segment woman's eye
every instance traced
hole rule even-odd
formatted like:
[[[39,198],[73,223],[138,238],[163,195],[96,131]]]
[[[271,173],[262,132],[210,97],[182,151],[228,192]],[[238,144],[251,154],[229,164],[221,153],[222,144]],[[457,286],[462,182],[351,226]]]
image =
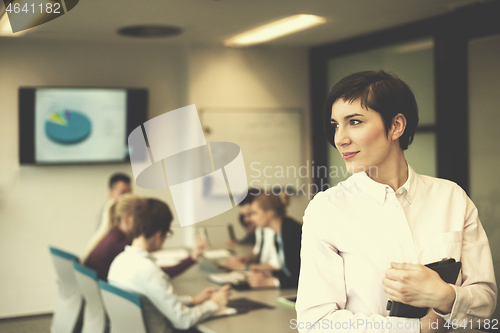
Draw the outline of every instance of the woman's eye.
[[[331,123],[331,125],[335,131],[338,127],[338,124],[336,123]]]
[[[361,121],[357,120],[353,120],[355,119],[351,120],[351,125],[357,125],[361,123]]]

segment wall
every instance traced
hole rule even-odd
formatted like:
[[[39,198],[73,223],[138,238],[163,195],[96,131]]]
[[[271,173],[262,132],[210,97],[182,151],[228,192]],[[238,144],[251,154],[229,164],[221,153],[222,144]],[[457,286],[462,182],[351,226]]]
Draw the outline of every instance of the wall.
[[[289,107],[301,109],[304,113],[305,122],[303,135],[304,141],[302,147],[296,147],[302,149],[303,154],[303,165],[307,165],[310,155],[309,108],[307,50],[300,48],[273,48],[264,46],[245,49],[236,49],[206,46],[191,47],[190,58],[190,93],[189,98],[192,103],[196,103],[198,110],[206,108],[214,109],[218,108],[243,112],[247,109],[264,109]],[[236,225],[238,210],[233,209],[221,215],[198,224],[207,227],[211,242],[222,247],[228,240],[226,226],[230,222]],[[301,222],[303,214],[309,200],[307,195],[291,196],[288,214]],[[252,170],[246,170],[249,183],[251,180]],[[306,189],[310,184],[310,179],[304,179]],[[240,228],[236,235],[243,235]],[[287,154],[285,150],[281,153]]]
[[[0,142],[0,290],[0,318],[52,312],[56,299],[56,278],[48,252],[48,246],[53,245],[80,255],[96,226],[97,216],[107,197],[106,183],[110,174],[116,171],[132,174],[129,164],[77,166],[20,166],[18,162],[18,105],[17,95],[19,86],[87,86],[148,88],[150,93],[149,118],[194,102],[199,107],[299,107],[308,112],[307,53],[305,49],[272,48],[231,50],[220,47],[191,47],[152,45],[146,43],[122,44],[79,43],[74,42],[36,41],[1,38],[2,60],[0,64]],[[175,236],[166,246],[173,247],[189,244],[192,231],[180,228],[178,222],[174,221]],[[169,192],[162,190],[147,190],[134,187],[136,194],[161,198],[173,207]],[[291,215],[300,218],[307,202],[306,197],[292,199]],[[207,224],[220,225],[228,221],[235,221],[237,208],[211,220]],[[225,238],[216,238],[216,243],[224,244]],[[303,146],[310,146],[307,139]]]

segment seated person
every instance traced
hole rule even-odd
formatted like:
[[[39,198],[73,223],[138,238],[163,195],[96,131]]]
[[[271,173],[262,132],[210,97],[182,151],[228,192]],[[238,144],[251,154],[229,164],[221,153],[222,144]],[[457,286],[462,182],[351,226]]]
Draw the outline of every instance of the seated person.
[[[110,223],[109,214],[110,208],[121,196],[132,192],[131,181],[128,175],[121,173],[115,173],[110,177],[108,186],[109,186],[108,200],[104,206],[99,216],[96,230],[88,243],[81,261],[85,261],[88,256],[94,249],[99,242],[106,236],[113,226]]]
[[[146,204],[145,199],[129,194],[126,194],[119,199],[111,206],[109,216],[110,220],[109,224],[113,226],[107,234],[97,245],[87,258],[84,259],[84,265],[96,271],[99,279],[106,281],[110,265],[116,256],[124,250],[126,245],[130,245],[133,225],[135,217],[135,212],[138,206]],[[206,244],[201,238],[197,238],[195,245],[190,256],[174,266],[163,268],[166,273],[173,277],[181,273],[194,264],[205,248]]]
[[[251,254],[247,256],[240,255],[232,257],[228,260],[226,267],[231,270],[279,270],[281,266],[279,262],[277,250],[274,244],[275,233],[273,229],[256,227],[255,230],[255,237],[256,241]]]
[[[254,245],[256,242],[256,229],[250,217],[251,213],[250,207],[253,200],[255,196],[261,192],[261,190],[257,188],[250,188],[246,197],[238,205],[240,208],[239,221],[241,225],[245,231],[245,235],[242,239],[235,241],[231,240],[231,245],[237,244],[244,245]],[[257,231],[260,233],[260,230]]]
[[[229,284],[216,291],[211,287],[194,297],[180,297],[175,294],[169,276],[162,271],[156,264],[150,253],[161,248],[170,230],[170,225],[173,217],[168,207],[164,202],[154,199],[146,199],[146,204],[137,208],[133,230],[133,240],[131,246],[126,246],[125,251],[119,254],[112,263],[109,272],[108,279],[110,283],[119,287],[142,295],[145,299],[143,306],[144,319],[149,332],[159,333],[170,332],[172,328],[181,329],[188,329],[226,305],[228,300],[229,290]]]
[[[270,287],[291,288],[297,288],[300,265],[301,224],[291,218],[286,217],[287,196],[284,192],[279,196],[272,193],[263,192],[255,197],[251,205],[251,217],[253,222],[257,227],[262,229],[261,240],[257,239],[256,247],[260,242],[260,249],[258,253],[254,252],[252,256],[247,258],[238,258],[240,266],[246,261],[246,265],[251,271],[248,276],[248,282],[252,288]],[[270,243],[277,255],[278,267],[273,260],[272,252],[264,249],[268,248]],[[261,264],[249,264],[253,259]],[[233,259],[232,265],[239,266]]]

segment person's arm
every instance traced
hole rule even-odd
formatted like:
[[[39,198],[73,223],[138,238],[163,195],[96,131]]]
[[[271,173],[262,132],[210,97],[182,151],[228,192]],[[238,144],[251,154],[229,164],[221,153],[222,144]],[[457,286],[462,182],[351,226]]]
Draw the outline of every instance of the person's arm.
[[[462,267],[462,280],[459,286],[452,286],[455,291],[455,298],[450,313],[442,317],[451,322],[456,319],[459,322],[472,320],[473,324],[477,325],[477,320],[482,319],[489,318],[492,314],[495,308],[497,300],[497,290],[490,248],[487,236],[479,220],[476,207],[463,191],[462,192],[467,203],[466,208],[461,257]]]
[[[269,264],[265,263],[261,264],[254,263],[252,264],[248,264],[248,269],[251,270],[269,271],[274,271],[277,269],[275,268]]]
[[[255,233],[253,232],[249,233],[247,233],[245,237],[237,241],[237,244],[244,245],[248,244],[250,245],[254,245],[256,240],[255,237]]]
[[[343,260],[334,244],[330,244],[324,237],[324,233],[318,220],[324,218],[324,207],[317,204],[315,199],[310,204],[305,213],[302,231],[301,260],[300,274],[296,307],[297,319],[290,327],[298,329],[300,333],[311,332],[389,332],[416,333],[420,332],[419,320],[394,317],[386,317],[376,314],[354,313],[346,309],[347,297],[347,287],[344,274],[344,264]]]
[[[180,274],[186,270],[194,264],[207,248],[207,243],[206,239],[199,235],[195,239],[195,243],[191,252],[190,256],[184,259],[176,265],[167,267],[162,267],[162,270],[172,278]]]
[[[164,271],[162,272],[166,273],[171,278],[172,278],[180,274],[189,268],[194,264],[197,262],[190,256],[173,266],[163,267],[160,268]]]
[[[208,317],[221,307],[215,302],[211,300],[207,300],[200,304],[193,307],[188,307],[183,303],[179,297],[174,294],[173,287],[168,278],[159,268],[149,275],[149,281],[144,281],[146,296],[154,305],[172,324],[176,329],[187,329],[193,326],[200,321]]]

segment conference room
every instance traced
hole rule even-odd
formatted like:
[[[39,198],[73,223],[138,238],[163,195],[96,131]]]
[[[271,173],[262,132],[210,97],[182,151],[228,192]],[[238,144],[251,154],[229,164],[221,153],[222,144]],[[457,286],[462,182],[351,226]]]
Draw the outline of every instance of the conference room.
[[[364,70],[383,70],[400,77],[413,89],[419,108],[419,123],[412,146],[404,155],[416,173],[452,180],[462,187],[477,206],[482,224],[488,237],[495,267],[500,265],[500,229],[498,177],[493,171],[500,160],[498,143],[500,67],[500,29],[496,21],[500,10],[499,1],[454,0],[432,1],[367,0],[351,1],[314,0],[231,2],[226,0],[152,1],[134,4],[113,0],[97,2],[46,1],[42,3],[60,4],[63,13],[39,25],[12,33],[7,17],[19,2],[20,14],[25,3],[40,4],[43,1],[13,1],[10,9],[0,4],[0,23],[7,22],[0,35],[0,95],[2,120],[0,124],[0,241],[2,255],[0,261],[0,332],[55,332],[53,327],[60,291],[58,269],[53,255],[79,262],[100,223],[110,195],[109,180],[114,173],[129,175],[132,194],[164,201],[173,213],[172,232],[156,256],[170,266],[188,256],[200,234],[210,244],[196,264],[171,280],[177,294],[193,295],[208,287],[219,288],[212,275],[226,272],[223,267],[234,254],[249,255],[254,245],[237,243],[246,236],[239,205],[249,187],[284,193],[289,200],[286,215],[301,223],[306,207],[317,193],[349,178],[342,156],[325,140],[322,109],[332,85],[347,75]],[[202,321],[194,328],[203,332],[287,332],[294,329],[296,288],[258,288],[248,290],[233,288],[228,300],[238,300],[255,308]],[[178,191],[169,177],[168,166],[153,150],[155,140],[179,153],[209,143],[230,142],[232,157],[218,163],[216,145],[212,144],[208,167],[221,172],[222,182],[204,182],[195,201],[189,191]],[[93,95],[87,116],[75,107],[61,107],[60,100],[80,93]],[[293,27],[289,32],[250,38],[247,33],[275,22]],[[165,127],[194,129],[177,134],[178,145],[165,144]],[[137,176],[154,164],[161,179],[153,182]],[[200,173],[198,161],[186,160],[178,172]],[[78,123],[80,132],[60,137],[59,127]],[[237,161],[242,167],[237,178],[229,177],[228,161]],[[154,157],[147,166],[134,166],[134,154]],[[130,134],[135,132],[145,144],[130,149]],[[178,111],[188,110],[190,117],[170,118]],[[195,203],[207,196],[213,201],[200,208]],[[115,108],[115,115],[106,115],[104,108]],[[491,319],[500,319],[498,308]]]

